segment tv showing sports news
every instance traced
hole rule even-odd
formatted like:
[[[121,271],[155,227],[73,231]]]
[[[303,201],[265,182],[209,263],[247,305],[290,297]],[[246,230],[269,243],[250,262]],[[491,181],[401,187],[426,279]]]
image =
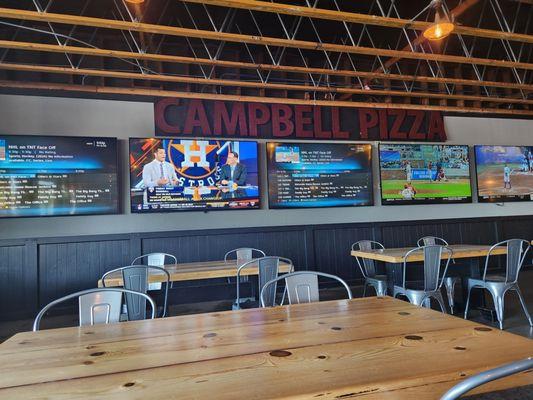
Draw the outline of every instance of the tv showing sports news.
[[[110,214],[119,212],[119,204],[117,166],[117,138],[13,135],[0,135],[0,217],[29,217],[104,214]]]
[[[192,210],[244,209],[259,208],[260,200],[257,153],[257,143],[252,141],[233,141],[193,139],[130,138],[129,145],[131,211],[135,213]]]
[[[464,203],[472,201],[470,177],[468,146],[458,145],[393,144],[380,144],[379,150],[381,185],[381,196],[383,205],[398,204],[419,204]]]
[[[478,198],[479,202],[492,202],[525,201],[533,200],[533,146],[475,146],[476,176],[477,176]]]
[[[373,204],[371,160],[371,144],[337,144],[315,143],[267,143],[268,182],[269,204],[271,208],[295,208],[349,206],[368,206]]]

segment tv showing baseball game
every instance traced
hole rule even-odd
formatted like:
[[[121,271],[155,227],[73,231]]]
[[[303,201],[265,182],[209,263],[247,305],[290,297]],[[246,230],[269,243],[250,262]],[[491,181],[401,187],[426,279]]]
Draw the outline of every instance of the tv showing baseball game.
[[[119,213],[119,198],[117,164],[117,138],[101,137],[86,137],[11,135],[0,135],[0,217],[30,217],[105,214]]]
[[[383,205],[402,204],[428,204],[451,203],[463,203],[472,201],[469,161],[468,146],[460,145],[399,144],[380,144],[379,150],[381,183],[381,196]]]
[[[269,208],[295,208],[349,206],[366,206],[373,205],[371,159],[371,145],[367,144],[295,143],[267,143],[267,151]]]
[[[260,197],[258,180],[257,143],[252,141],[232,141],[196,139],[130,138],[129,145],[130,185],[131,212],[136,213],[176,211],[183,210],[218,210],[259,208]]]
[[[479,202],[493,202],[526,201],[533,200],[533,146],[482,146],[475,146],[476,176],[477,176],[478,198]]]

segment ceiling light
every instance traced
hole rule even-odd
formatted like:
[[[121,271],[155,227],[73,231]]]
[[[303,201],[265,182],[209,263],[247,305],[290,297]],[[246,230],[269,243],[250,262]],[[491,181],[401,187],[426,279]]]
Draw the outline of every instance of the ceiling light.
[[[133,4],[140,4],[144,2],[146,0],[124,0],[128,3]]]
[[[448,36],[452,33],[455,28],[454,24],[448,17],[444,9],[440,0],[433,0],[432,6],[435,10],[435,18],[434,23],[427,28],[423,31],[423,35],[426,39],[431,40],[439,40],[444,38]]]

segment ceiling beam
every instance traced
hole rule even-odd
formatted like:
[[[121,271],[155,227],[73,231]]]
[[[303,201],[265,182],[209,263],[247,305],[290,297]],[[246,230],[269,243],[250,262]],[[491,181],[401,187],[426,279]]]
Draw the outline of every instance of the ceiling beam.
[[[201,38],[210,40],[294,48],[318,51],[326,51],[374,56],[398,57],[412,59],[467,64],[474,64],[498,67],[533,70],[533,64],[529,63],[490,59],[438,54],[428,54],[406,51],[345,45],[330,43],[325,43],[260,36],[210,31],[176,27],[105,19],[52,13],[42,13],[17,9],[0,8],[0,18],[6,18],[20,20],[26,20],[95,27],[110,29],[126,30],[184,37]]]
[[[456,84],[470,86],[481,86],[509,88],[517,90],[533,91],[533,85],[491,81],[482,81],[471,79],[464,79],[408,75],[390,74],[348,70],[335,70],[324,68],[318,68],[283,65],[259,64],[236,61],[219,60],[200,58],[158,54],[130,52],[124,51],[88,48],[75,46],[64,46],[24,42],[0,40],[0,48],[5,48],[26,51],[75,54],[89,56],[145,60],[160,62],[196,65],[200,64],[226,68],[249,69],[286,72],[290,73],[358,77],[368,79],[383,79],[413,82],[442,83]]]
[[[288,90],[310,92],[345,93],[372,96],[387,96],[444,99],[470,101],[484,101],[494,103],[533,104],[533,100],[518,98],[459,95],[451,95],[444,93],[420,92],[413,92],[389,90],[369,90],[345,87],[337,87],[300,85],[256,82],[236,80],[199,78],[158,74],[145,74],[128,72],[100,70],[38,65],[0,63],[0,70],[6,70],[26,72],[52,73],[70,75],[105,77],[111,78],[166,82],[233,87],[242,87],[258,89],[279,90]]]
[[[168,97],[245,102],[289,104],[298,105],[332,106],[352,108],[393,109],[440,111],[467,114],[477,113],[482,114],[489,114],[533,116],[533,111],[527,110],[518,110],[503,108],[471,108],[447,106],[408,104],[402,103],[397,104],[322,100],[312,100],[285,98],[253,96],[230,95],[224,94],[171,91],[158,89],[113,87],[34,82],[23,82],[0,80],[0,88],[31,90],[44,90],[70,92],[79,92],[97,94],[109,94],[135,96],[162,97]]]
[[[296,16],[361,24],[374,25],[395,28],[408,28],[420,30],[425,30],[431,23],[424,21],[413,21],[411,20],[348,12],[308,7],[282,3],[276,3],[254,0],[183,0],[192,3],[196,3],[226,7],[282,14]],[[516,41],[528,43],[533,43],[533,36],[525,34],[512,33],[495,30],[484,29],[459,25],[457,25],[453,33],[458,34],[478,37]]]

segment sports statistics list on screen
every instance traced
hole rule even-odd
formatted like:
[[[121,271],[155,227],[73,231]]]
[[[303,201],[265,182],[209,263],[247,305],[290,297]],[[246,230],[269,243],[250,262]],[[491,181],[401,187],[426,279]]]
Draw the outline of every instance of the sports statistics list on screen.
[[[47,137],[36,138],[22,137],[0,137],[0,216],[25,216],[83,214],[113,212],[117,207],[116,171],[114,167],[115,145],[114,140],[98,140],[79,138],[69,138]]]
[[[371,180],[368,173],[355,166],[353,153],[347,153],[338,148],[329,148],[325,146],[321,149],[314,146],[294,145],[290,146],[277,146],[274,156],[275,171],[269,171],[269,185],[277,190],[271,191],[271,201],[274,205],[298,207],[315,207],[337,205],[355,205],[361,202],[365,203],[369,201],[369,191],[371,187]]]

